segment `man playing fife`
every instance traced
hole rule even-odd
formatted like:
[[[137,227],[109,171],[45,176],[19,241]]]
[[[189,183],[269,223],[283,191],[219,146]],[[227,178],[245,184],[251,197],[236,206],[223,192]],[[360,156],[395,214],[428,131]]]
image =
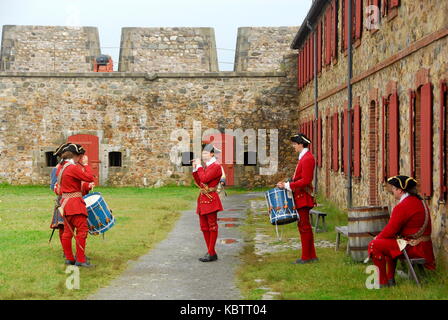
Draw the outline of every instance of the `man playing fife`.
[[[217,192],[217,187],[220,181],[222,174],[222,169],[216,158],[214,156],[219,150],[210,144],[203,145],[202,158],[206,165],[205,169],[202,167],[200,158],[193,160],[193,176],[196,183],[200,189],[200,193],[197,202],[197,210],[196,212],[199,216],[200,226],[208,251],[205,256],[198,259],[202,262],[207,262],[216,261],[218,258],[215,248],[216,241],[218,236],[218,231],[217,212],[223,210],[222,204],[219,196]]]

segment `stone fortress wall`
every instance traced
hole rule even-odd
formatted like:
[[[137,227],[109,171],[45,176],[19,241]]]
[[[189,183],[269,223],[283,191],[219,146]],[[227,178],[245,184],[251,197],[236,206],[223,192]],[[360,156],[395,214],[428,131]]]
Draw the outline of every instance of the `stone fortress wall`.
[[[48,70],[49,59],[41,63],[26,50],[3,50],[1,55],[0,88],[0,161],[2,165],[0,180],[14,184],[47,184],[51,168],[46,161],[46,155],[73,135],[84,134],[96,136],[99,140],[99,184],[122,186],[159,186],[170,183],[191,184],[191,168],[174,165],[169,158],[169,152],[176,142],[171,140],[171,133],[177,129],[186,129],[192,134],[193,121],[200,121],[203,129],[213,128],[221,130],[230,129],[279,129],[280,172],[273,176],[259,175],[260,168],[267,165],[248,166],[235,164],[235,185],[258,186],[274,183],[277,178],[288,176],[295,162],[289,148],[288,138],[298,121],[291,105],[295,103],[296,89],[296,54],[291,52],[285,55],[283,40],[285,27],[278,34],[279,39],[271,38],[270,58],[265,60],[263,54],[257,56],[260,61],[258,71],[219,72],[216,59],[216,49],[213,28],[123,28],[120,72],[102,73],[91,72],[90,60],[100,53],[99,41],[91,42],[98,30],[84,27],[76,32],[79,51],[67,50],[63,61]],[[32,36],[34,45],[42,49],[39,55],[51,57],[52,48],[38,45],[52,39],[71,44],[74,30],[64,27],[24,27],[25,32],[17,32],[22,26],[4,26],[2,39],[16,48],[27,48],[28,39]],[[122,166],[111,166],[107,158],[111,152],[121,152]],[[273,52],[284,67],[282,72],[272,61]],[[289,28],[288,42],[298,28]],[[257,28],[250,28],[258,35]],[[96,51],[87,51],[94,47]]]

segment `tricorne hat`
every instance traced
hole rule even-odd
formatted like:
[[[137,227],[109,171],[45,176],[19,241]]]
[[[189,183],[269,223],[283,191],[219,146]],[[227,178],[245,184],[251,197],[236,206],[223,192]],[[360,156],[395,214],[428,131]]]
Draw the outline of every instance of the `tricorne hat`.
[[[290,139],[293,142],[295,142],[299,144],[311,144],[311,140],[303,134],[302,133],[298,133],[298,134],[291,136]]]
[[[398,176],[394,176],[387,179],[387,183],[391,184],[397,188],[404,190],[408,190],[416,186],[417,185],[417,181],[413,178],[408,176],[402,175],[396,175]]]

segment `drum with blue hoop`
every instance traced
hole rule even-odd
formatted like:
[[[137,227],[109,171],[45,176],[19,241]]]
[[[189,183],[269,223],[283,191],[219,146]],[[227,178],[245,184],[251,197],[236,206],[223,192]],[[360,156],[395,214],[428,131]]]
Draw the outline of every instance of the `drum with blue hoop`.
[[[84,201],[85,201],[88,214],[88,221],[89,233],[93,235],[97,235],[102,234],[114,226],[115,222],[115,218],[113,217],[112,213],[102,196],[100,192],[95,192],[87,195],[83,197]]]
[[[279,225],[288,224],[299,220],[298,212],[296,209],[293,197],[292,192],[288,191],[284,189],[275,188],[265,192],[265,195],[268,207],[268,211],[270,216],[270,221],[272,225]]]

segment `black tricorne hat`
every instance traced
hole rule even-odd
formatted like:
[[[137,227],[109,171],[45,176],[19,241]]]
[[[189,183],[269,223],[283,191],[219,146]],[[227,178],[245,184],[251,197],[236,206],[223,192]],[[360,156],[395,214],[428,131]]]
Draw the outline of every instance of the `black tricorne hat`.
[[[67,145],[62,148],[60,152],[61,154],[67,151],[69,151],[79,155],[81,154],[85,154],[85,150],[80,144],[68,143]]]
[[[408,176],[402,175],[396,175],[398,176],[394,176],[387,179],[387,183],[388,183],[398,188],[406,191],[416,186],[417,185],[417,181],[413,178]]]
[[[60,156],[62,154],[62,150],[70,144],[71,143],[64,143],[62,144],[57,148],[53,154],[55,156]]]
[[[291,141],[300,144],[311,144],[311,140],[307,138],[304,134],[300,133],[296,134],[291,137],[290,138]]]
[[[221,150],[217,148],[217,147],[210,143],[203,143],[202,145],[202,149],[203,151],[207,151],[211,153],[220,153],[221,151]]]

